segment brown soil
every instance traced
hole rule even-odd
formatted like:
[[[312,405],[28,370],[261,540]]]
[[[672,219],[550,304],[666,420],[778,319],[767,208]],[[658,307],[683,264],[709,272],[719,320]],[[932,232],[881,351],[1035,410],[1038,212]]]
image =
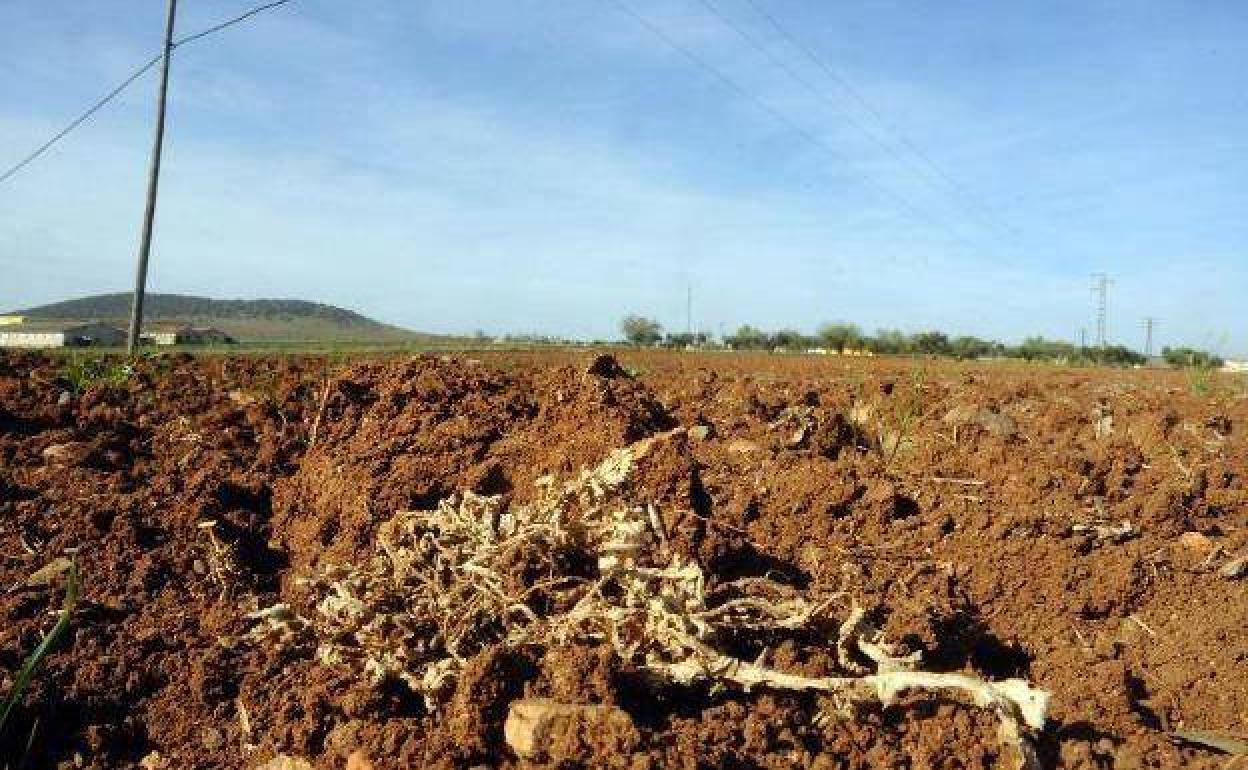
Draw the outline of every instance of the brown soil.
[[[597,464],[613,449],[676,427],[689,429],[645,462],[638,488],[657,506],[678,550],[695,558],[714,583],[762,574],[817,595],[846,590],[872,611],[889,638],[924,654],[925,668],[1027,679],[1054,695],[1049,722],[1038,741],[1045,766],[1074,768],[1225,767],[1227,756],[1170,739],[1176,729],[1248,734],[1248,580],[1220,576],[1218,566],[1248,548],[1248,390],[1229,379],[1200,394],[1174,374],[777,356],[623,354],[617,363],[585,353],[362,361],[164,357],[145,360],[126,386],[71,395],[56,360],[30,355],[0,356],[0,696],[53,621],[63,586],[25,586],[28,575],[74,550],[84,589],[67,638],[46,660],[0,739],[0,767],[83,767],[252,768],[279,754],[308,758],[318,767],[426,767],[527,767],[503,743],[508,704],[524,695],[619,707],[632,721],[553,736],[543,764],[554,767],[927,768],[1005,767],[991,717],[964,705],[917,696],[843,720],[818,719],[813,696],[649,686],[609,649],[586,644],[550,649],[487,648],[469,662],[448,705],[435,713],[399,685],[379,690],[305,653],[247,642],[248,612],[282,601],[301,604],[297,579],[320,566],[363,559],[380,524],[399,510],[430,507],[460,489],[530,501],[536,480]],[[772,667],[821,676],[835,665],[834,640],[797,635],[741,642],[735,653],[751,659],[766,646]],[[1125,522],[1133,532],[1120,538],[1082,529]]]

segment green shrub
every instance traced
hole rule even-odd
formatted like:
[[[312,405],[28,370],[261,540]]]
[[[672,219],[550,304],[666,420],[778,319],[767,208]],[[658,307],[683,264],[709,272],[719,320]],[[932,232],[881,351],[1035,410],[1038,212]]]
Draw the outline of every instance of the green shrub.
[[[112,388],[121,388],[132,377],[134,370],[130,363],[121,359],[97,358],[84,358],[74,357],[66,365],[60,374],[74,395],[79,395],[93,388],[99,387]]]

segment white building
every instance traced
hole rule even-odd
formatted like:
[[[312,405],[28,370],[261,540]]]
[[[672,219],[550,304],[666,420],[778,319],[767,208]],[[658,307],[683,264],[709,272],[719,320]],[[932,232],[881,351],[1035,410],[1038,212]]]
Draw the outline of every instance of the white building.
[[[195,327],[187,323],[173,322],[156,322],[145,326],[140,338],[142,343],[161,346],[188,345],[230,344],[236,341],[224,332],[214,327]]]
[[[125,342],[125,333],[113,326],[99,322],[47,321],[34,320],[0,326],[0,348],[24,348],[28,349],[91,346],[116,346]]]
[[[156,322],[144,325],[140,338],[140,343],[164,346],[169,346],[187,343],[191,333],[191,327],[184,323]]]

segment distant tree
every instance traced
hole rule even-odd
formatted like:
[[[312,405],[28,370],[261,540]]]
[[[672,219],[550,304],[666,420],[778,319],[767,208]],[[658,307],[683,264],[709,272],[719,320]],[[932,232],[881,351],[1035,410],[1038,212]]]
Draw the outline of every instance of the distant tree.
[[[951,351],[949,339],[944,333],[936,331],[926,331],[913,334],[908,343],[908,348],[913,352],[929,355],[948,355]]]
[[[770,348],[770,337],[766,333],[747,324],[742,326],[733,334],[724,337],[724,343],[734,350],[760,350]]]
[[[1141,354],[1123,346],[1077,347],[1071,343],[1059,340],[1051,340],[1038,336],[1026,338],[1012,353],[1028,361],[1054,361],[1067,363],[1092,364],[1111,366],[1131,366],[1144,363],[1147,359]]]
[[[848,348],[858,348],[862,343],[863,337],[860,328],[854,324],[841,322],[823,324],[817,331],[817,335],[823,344],[828,348],[842,351]]]
[[[791,329],[782,329],[771,335],[769,348],[789,351],[800,351],[812,347],[813,340],[798,331]]]
[[[1117,366],[1128,366],[1141,365],[1147,362],[1147,357],[1124,346],[1114,345],[1085,349],[1093,362],[1104,365]]]
[[[1224,360],[1218,356],[1207,351],[1198,350],[1187,347],[1174,348],[1166,347],[1162,351],[1162,359],[1172,367],[1181,368],[1192,367],[1206,369],[1219,368],[1224,364]]]
[[[898,354],[908,352],[908,338],[903,332],[896,330],[881,329],[876,331],[875,335],[865,340],[866,347],[872,352],[880,354]]]
[[[620,323],[620,329],[626,340],[635,345],[655,345],[662,337],[662,327],[660,323],[654,320],[635,315],[628,315]]]
[[[1069,361],[1073,360],[1079,352],[1071,343],[1058,340],[1049,340],[1041,336],[1025,337],[1025,341],[1013,351],[1017,356],[1030,361],[1037,360],[1057,361],[1055,360]]]
[[[686,332],[672,333],[670,332],[665,335],[662,346],[675,349],[683,349],[691,346],[695,344],[696,335]]]
[[[815,341],[795,329],[782,329],[771,336],[771,349],[776,349],[793,352],[800,351],[814,347]]]
[[[1004,346],[998,343],[972,336],[960,336],[953,339],[949,344],[949,353],[956,358],[963,360],[970,360],[999,354],[1004,350]]]

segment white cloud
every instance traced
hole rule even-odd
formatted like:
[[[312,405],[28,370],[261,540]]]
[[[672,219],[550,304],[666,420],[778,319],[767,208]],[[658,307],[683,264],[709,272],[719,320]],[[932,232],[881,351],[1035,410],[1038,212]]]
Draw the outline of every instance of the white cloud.
[[[607,335],[624,312],[646,312],[682,328],[686,281],[695,284],[695,315],[706,329],[746,322],[810,327],[822,320],[849,317],[867,326],[935,327],[1010,338],[1033,332],[1072,337],[1091,315],[1086,275],[1108,251],[1085,231],[1051,227],[1025,240],[988,238],[940,190],[932,188],[755,55],[695,6],[648,2],[637,7],[850,157],[849,171],[686,62],[605,3],[540,5],[427,3],[416,18],[407,6],[363,4],[349,14],[338,4],[311,5],[307,13],[279,13],[179,53],[151,287],[226,296],[301,296],[344,304],[414,327],[438,331],[521,330]],[[60,299],[69,294],[129,287],[150,131],[150,81],[0,191],[0,260],[15,280],[0,284],[0,307]],[[1106,178],[1139,183],[1122,201],[1194,188],[1127,173],[1138,156],[1128,152],[1054,156],[1043,138],[1087,129],[1080,121],[1031,134],[1023,115],[993,115],[928,86],[860,75],[855,78],[924,137],[960,137],[939,145],[972,189],[1030,191],[1019,211],[1067,212],[1093,223]],[[1174,335],[1196,338],[1218,322],[1190,309],[1233,306],[1248,281],[1242,271],[1218,282],[1154,259],[1114,290],[1115,329],[1133,316],[1162,314]],[[486,76],[477,89],[447,87],[455,74],[422,69],[408,54],[418,45],[425,64],[501,67],[515,47],[547,59],[508,85]],[[28,147],[58,125],[61,108],[0,106],[0,147]],[[913,220],[865,191],[860,178],[903,194],[936,220]],[[104,63],[142,49],[130,36],[110,48],[106,35],[81,64],[103,78]],[[629,91],[637,84],[692,100],[640,116],[623,114],[652,94]],[[40,83],[79,82],[83,73],[43,63]],[[1182,236],[1179,220],[1141,227],[1140,247],[1164,224]],[[618,93],[593,86],[617,77]]]

